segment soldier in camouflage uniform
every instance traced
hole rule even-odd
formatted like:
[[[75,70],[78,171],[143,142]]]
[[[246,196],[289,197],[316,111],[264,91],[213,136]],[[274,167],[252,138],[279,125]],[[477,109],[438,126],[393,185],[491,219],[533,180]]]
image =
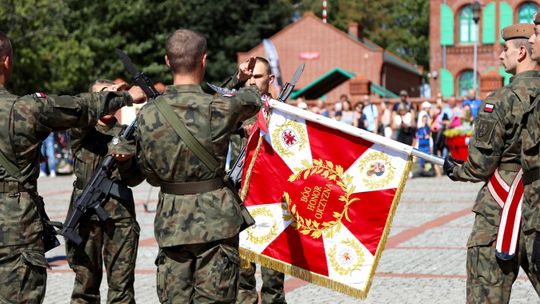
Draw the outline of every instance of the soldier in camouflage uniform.
[[[248,70],[249,61],[244,62],[239,66],[239,70],[237,75],[238,83],[237,87],[245,85],[256,85],[261,96],[270,96],[269,92],[269,88],[273,83],[275,77],[271,72],[270,64],[265,58],[259,57],[249,60],[255,60],[255,65],[252,71]],[[261,297],[262,303],[286,303],[284,292],[284,274],[280,272],[261,266],[261,273],[263,282],[261,290]],[[239,287],[237,299],[237,303],[248,304],[254,304],[258,303],[258,293],[256,289],[256,281],[255,277],[256,267],[255,263],[249,263],[246,268],[241,267],[240,272]],[[256,116],[244,122],[244,131],[248,137],[250,133],[256,119]],[[242,144],[235,147],[238,151],[245,142],[244,140]]]
[[[540,172],[540,160],[539,156],[540,150],[540,97],[535,98],[531,98],[526,107],[522,122],[523,123],[521,161],[524,173],[523,174],[524,196],[522,208],[522,218],[523,216],[522,228],[526,238],[525,242],[529,251],[529,262],[535,265],[534,269],[537,277],[540,279]],[[540,64],[540,14],[536,14],[534,22],[534,32],[529,41],[532,46],[532,51],[531,58]],[[539,85],[535,84],[532,88],[539,90]]]
[[[66,239],[67,258],[70,266],[76,274],[71,303],[100,303],[100,286],[102,279],[104,263],[107,274],[108,291],[107,303],[135,303],[134,294],[134,274],[140,229],[136,220],[133,196],[131,190],[125,186],[118,175],[117,171],[113,171],[113,176],[117,185],[114,189],[120,189],[111,192],[111,198],[103,205],[110,217],[106,222],[100,221],[96,214],[87,213],[81,220],[78,232],[82,239],[80,247]],[[81,194],[84,188],[107,153],[107,145],[113,137],[121,135],[122,127],[117,122],[114,116],[110,115],[99,120],[96,126],[68,130],[74,157],[74,171],[76,178],[70,206],[71,211],[76,197]],[[98,80],[91,87],[91,92],[116,91],[126,84],[116,85],[113,81]]]
[[[491,94],[483,103],[476,118],[474,131],[469,144],[469,155],[467,161],[461,166],[450,157],[446,157],[444,166],[445,172],[453,181],[488,182],[496,170],[507,184],[511,184],[520,169],[521,132],[520,123],[523,112],[529,101],[540,95],[540,75],[537,64],[530,57],[531,47],[527,40],[534,31],[531,24],[518,24],[503,28],[502,37],[506,42],[499,58],[507,72],[515,75],[508,85]],[[520,266],[527,274],[536,291],[540,294],[540,283],[534,274],[526,257],[529,249],[523,245],[524,236],[520,233],[515,255],[506,257],[506,261],[497,257],[495,247],[502,209],[490,193],[487,182],[479,191],[473,211],[476,215],[474,225],[467,246],[467,303],[508,303],[512,284],[516,280]]]
[[[12,72],[12,50],[10,41],[5,34],[0,33],[0,104],[0,120],[4,126],[0,130],[0,151],[5,156],[7,165],[0,165],[0,303],[41,303],[45,293],[47,261],[44,254],[43,224],[37,209],[37,180],[39,172],[40,145],[50,132],[67,129],[71,127],[83,127],[96,124],[99,117],[113,112],[125,105],[130,105],[134,101],[144,101],[144,96],[140,88],[130,89],[131,94],[110,92],[95,94],[81,94],[77,96],[47,96],[41,93],[19,97],[9,93],[5,88]],[[11,162],[17,169],[18,177],[7,173]]]
[[[240,89],[236,94],[214,97],[203,92],[200,85],[206,66],[206,40],[198,33],[184,29],[176,30],[168,39],[166,46],[166,62],[173,74],[173,86],[167,86],[165,94],[143,107],[137,118],[138,127],[136,135],[137,143],[137,164],[142,175],[134,171],[126,171],[129,167],[129,161],[120,164],[122,173],[133,178],[131,183],[135,184],[144,176],[150,184],[161,187],[155,220],[155,234],[160,250],[156,262],[157,268],[157,288],[159,300],[164,303],[234,303],[236,297],[239,266],[238,236],[243,220],[240,206],[234,197],[234,192],[223,184],[224,166],[231,133],[243,121],[256,114],[261,106],[260,96],[255,86]],[[209,170],[199,156],[192,151],[173,129],[155,105],[159,102],[165,102],[173,114],[181,119],[190,133],[217,159],[219,168],[214,172]],[[121,161],[125,159],[112,146],[110,151]]]

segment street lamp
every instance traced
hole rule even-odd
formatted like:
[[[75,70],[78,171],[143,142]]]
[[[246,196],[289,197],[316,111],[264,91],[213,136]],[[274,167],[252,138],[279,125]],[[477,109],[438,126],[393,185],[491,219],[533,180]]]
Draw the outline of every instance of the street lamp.
[[[478,22],[480,18],[480,12],[481,6],[478,0],[475,0],[472,4],[472,14],[473,20],[475,24],[475,31],[474,36],[475,34],[474,47],[474,55],[473,64],[474,68],[473,73],[473,87],[476,92],[477,88],[477,52],[479,35],[478,30]]]

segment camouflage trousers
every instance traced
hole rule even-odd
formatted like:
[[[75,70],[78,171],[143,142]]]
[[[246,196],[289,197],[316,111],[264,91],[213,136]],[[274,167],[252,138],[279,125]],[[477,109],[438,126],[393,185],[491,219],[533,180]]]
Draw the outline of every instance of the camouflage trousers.
[[[284,273],[279,272],[265,267],[261,267],[261,272],[263,284],[261,290],[261,302],[264,304],[270,303],[281,304],[285,304],[284,285]],[[258,304],[258,294],[256,288],[256,281],[255,277],[256,267],[255,263],[250,263],[248,268],[240,268],[240,275],[238,293],[236,303],[245,304]]]
[[[46,271],[48,264],[45,258],[41,241],[36,244],[32,244],[24,246],[9,246],[0,248],[0,303],[42,303],[43,299],[45,295],[47,274]]]
[[[234,303],[236,298],[239,267],[238,236],[232,238],[209,243],[184,245],[161,248],[156,260],[157,270],[157,293],[161,303]]]
[[[79,233],[84,242],[79,247],[71,242],[66,242],[67,258],[70,266],[76,275],[71,299],[71,303],[100,303],[100,287],[103,275],[103,264],[106,270],[108,286],[107,303],[135,303],[134,294],[134,273],[137,254],[140,229],[138,223],[132,218],[115,220],[111,219],[105,222],[94,220],[84,220],[79,226]]]
[[[467,303],[509,303],[511,288],[518,275],[520,267],[524,270],[536,291],[540,295],[540,277],[533,268],[531,261],[531,255],[534,238],[534,232],[531,237],[521,232],[518,241],[518,248],[513,259],[506,261],[497,259],[495,255],[495,244],[497,227],[493,226],[483,215],[477,214],[469,242],[469,247],[467,251]]]

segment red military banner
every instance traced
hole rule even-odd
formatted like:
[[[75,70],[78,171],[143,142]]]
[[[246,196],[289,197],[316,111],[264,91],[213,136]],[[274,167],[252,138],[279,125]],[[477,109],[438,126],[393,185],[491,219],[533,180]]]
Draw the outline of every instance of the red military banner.
[[[365,298],[391,226],[392,219],[411,166],[411,147],[282,103],[271,100],[266,133],[260,132],[250,137],[243,175],[242,196],[247,207],[257,223],[240,234],[240,250],[242,257],[260,264],[326,287],[360,298]]]

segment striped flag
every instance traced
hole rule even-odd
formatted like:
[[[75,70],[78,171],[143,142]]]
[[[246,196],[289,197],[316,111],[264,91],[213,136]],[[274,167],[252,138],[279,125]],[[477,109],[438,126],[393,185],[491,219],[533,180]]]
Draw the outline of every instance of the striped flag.
[[[240,236],[240,251],[243,258],[314,283],[360,298],[365,298],[391,226],[391,222],[410,169],[412,148],[388,139],[276,101],[271,100],[269,104],[268,127],[266,132],[255,133],[249,140],[241,194],[248,209],[256,221],[255,225],[242,232]]]

